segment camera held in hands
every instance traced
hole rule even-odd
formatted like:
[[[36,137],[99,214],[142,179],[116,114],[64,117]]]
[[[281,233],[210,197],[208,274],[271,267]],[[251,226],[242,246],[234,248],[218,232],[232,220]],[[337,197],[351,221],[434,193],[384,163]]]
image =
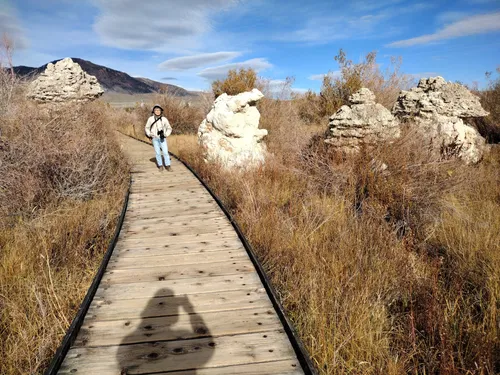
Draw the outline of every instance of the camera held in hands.
[[[157,133],[157,134],[160,138],[160,139],[163,143],[164,138],[165,140],[164,130],[159,130]]]

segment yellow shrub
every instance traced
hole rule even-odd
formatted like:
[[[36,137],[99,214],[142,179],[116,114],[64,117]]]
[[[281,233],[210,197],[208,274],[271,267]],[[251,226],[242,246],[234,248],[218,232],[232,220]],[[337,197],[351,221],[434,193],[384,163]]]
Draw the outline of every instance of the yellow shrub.
[[[230,70],[226,78],[222,80],[217,80],[212,83],[212,89],[214,94],[216,98],[222,94],[225,93],[229,95],[236,95],[243,92],[250,91],[254,88],[256,83],[257,77],[255,70],[248,68],[249,69]]]

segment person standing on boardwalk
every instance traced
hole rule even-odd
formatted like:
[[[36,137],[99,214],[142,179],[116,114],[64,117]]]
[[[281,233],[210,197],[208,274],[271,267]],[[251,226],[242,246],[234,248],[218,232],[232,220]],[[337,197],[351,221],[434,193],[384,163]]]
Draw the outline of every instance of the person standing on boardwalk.
[[[161,153],[163,150],[163,154],[165,161],[165,168],[167,171],[171,171],[171,163],[168,151],[168,147],[166,138],[171,135],[172,129],[167,118],[163,116],[163,108],[159,105],[155,105],[152,110],[152,115],[148,119],[145,126],[145,132],[147,137],[151,139],[156,155],[157,168],[161,171],[163,170],[163,165]]]

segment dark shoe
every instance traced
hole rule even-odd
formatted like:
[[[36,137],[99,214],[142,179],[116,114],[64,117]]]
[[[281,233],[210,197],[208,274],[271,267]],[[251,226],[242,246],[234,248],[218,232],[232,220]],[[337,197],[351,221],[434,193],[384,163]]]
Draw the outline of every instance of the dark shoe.
[[[172,171],[171,166],[169,165],[164,167],[166,168],[165,169],[170,172]]]

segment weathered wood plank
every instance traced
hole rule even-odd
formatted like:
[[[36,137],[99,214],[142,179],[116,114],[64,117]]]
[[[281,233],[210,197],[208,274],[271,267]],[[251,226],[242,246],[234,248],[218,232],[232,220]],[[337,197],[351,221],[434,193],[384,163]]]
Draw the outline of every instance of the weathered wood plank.
[[[126,319],[131,319],[139,317],[148,317],[178,315],[186,314],[186,310],[178,308],[177,304],[172,302],[177,296],[170,296],[147,298],[125,299],[126,300],[116,299],[112,295],[105,299],[99,299],[93,300],[85,319],[86,322],[96,321]],[[258,308],[268,308],[273,309],[271,303],[264,289],[257,290],[248,288],[234,291],[226,291],[211,293],[197,293],[189,295],[189,299],[198,314],[209,312]],[[183,297],[186,295],[179,295]]]
[[[96,291],[95,299],[132,299],[148,297],[158,297],[183,294],[208,293],[243,289],[247,290],[252,287],[255,291],[263,287],[256,273],[244,273],[244,274],[221,276],[215,276],[207,278],[195,278],[176,280],[160,280],[153,283],[148,282],[124,284],[104,285]]]
[[[154,263],[139,261],[135,263],[131,263],[126,267],[120,267],[120,262],[116,263],[114,268],[109,268],[103,277],[103,283],[110,284],[142,282],[155,282],[161,280],[170,280],[186,278],[220,276],[231,275],[249,272],[254,272],[254,267],[250,260],[241,253],[230,259],[222,257],[212,259],[208,257],[204,262],[181,264],[169,264],[168,262],[160,261]],[[138,259],[136,258],[127,258],[130,259]]]
[[[187,243],[171,243],[167,244],[141,245],[127,245],[119,243],[112,254],[115,255],[125,257],[133,257],[152,256],[168,254],[178,254],[201,253],[214,251],[227,250],[234,251],[241,250],[246,251],[238,238],[234,238],[232,239],[212,240],[208,241],[204,240]]]
[[[125,225],[122,229],[122,235],[129,237],[130,239],[147,238],[153,238],[188,235],[214,234],[234,233],[233,227],[227,223],[221,224],[194,226],[181,226],[183,225],[165,226],[159,225],[155,227],[149,226],[145,229],[140,228],[132,229]]]
[[[283,327],[273,310],[264,308],[211,312],[201,314],[195,313],[157,317],[138,317],[134,319],[128,319],[108,321],[94,321],[83,325],[73,347],[87,347],[120,345],[161,341],[181,340],[205,337],[211,337],[278,330]],[[176,305],[179,310],[193,311],[193,307],[187,298],[177,298]],[[237,315],[238,319],[233,318]]]
[[[204,209],[186,211],[182,212],[178,212],[175,216],[171,216],[171,218],[174,217],[182,218],[187,217],[199,217],[203,218],[206,217],[210,217],[216,215],[220,216],[221,214],[220,209],[216,208],[202,208]],[[157,212],[146,215],[137,210],[137,212],[127,211],[127,215],[125,220],[129,220],[140,219],[145,220],[163,218],[165,217],[165,213],[159,210]]]
[[[160,235],[152,237],[136,237],[126,236],[120,237],[124,245],[150,246],[155,245],[179,244],[203,241],[228,240],[233,240],[238,238],[236,233],[230,231],[224,232],[195,234],[187,233],[178,235],[175,230],[164,235]]]
[[[269,362],[248,364],[242,365],[222,367],[197,369],[195,372],[188,370],[184,371],[166,372],[155,373],[155,375],[187,375],[191,374],[202,375],[266,375],[292,375],[303,374],[298,361],[296,360],[285,360],[283,361],[275,361]]]
[[[148,226],[160,224],[169,226],[180,225],[184,226],[185,225],[206,224],[204,225],[210,224],[214,222],[218,224],[222,223],[226,223],[230,224],[229,220],[223,215],[215,212],[212,216],[200,218],[199,215],[189,215],[179,216],[174,218],[166,217],[161,218],[147,219],[125,220],[124,224],[131,228],[136,227]]]
[[[256,333],[208,338],[114,346],[90,348],[72,348],[67,355],[59,373],[64,374],[97,374],[101,375],[114,374],[140,374],[167,370],[171,371],[241,365],[257,362],[263,362],[294,359],[295,355],[284,332],[280,330],[263,333]]]

